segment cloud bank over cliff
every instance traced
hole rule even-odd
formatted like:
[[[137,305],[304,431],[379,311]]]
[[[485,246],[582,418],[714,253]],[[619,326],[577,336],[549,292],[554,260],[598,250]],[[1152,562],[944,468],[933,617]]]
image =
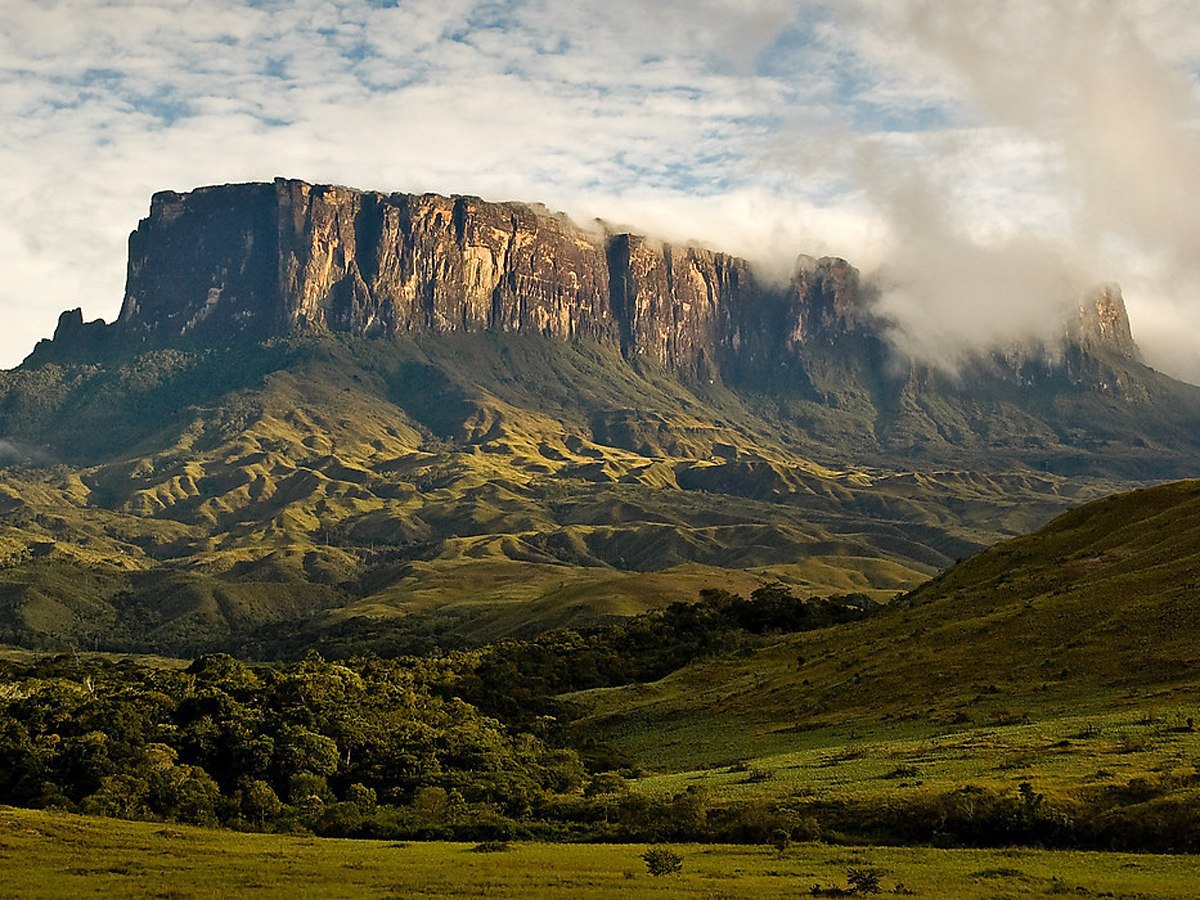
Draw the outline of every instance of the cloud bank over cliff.
[[[1200,381],[1200,268],[1189,251],[1200,232],[1196,91],[1200,22],[1189,2],[967,3],[873,0],[833,4],[779,0],[700,0],[696,3],[407,0],[403,3],[78,0],[56,5],[13,0],[1,38],[0,243],[7,267],[0,298],[7,325],[0,364],[11,365],[52,329],[59,310],[82,304],[88,317],[116,315],[124,278],[125,241],[155,190],[286,176],[385,190],[454,192],[544,202],[584,221],[594,216],[676,240],[693,239],[749,257],[784,275],[798,252],[842,255],[877,276],[899,347],[952,365],[962,353],[1021,336],[1053,338],[1064,307],[1095,281],[1120,281],[1148,361],[1177,375]]]

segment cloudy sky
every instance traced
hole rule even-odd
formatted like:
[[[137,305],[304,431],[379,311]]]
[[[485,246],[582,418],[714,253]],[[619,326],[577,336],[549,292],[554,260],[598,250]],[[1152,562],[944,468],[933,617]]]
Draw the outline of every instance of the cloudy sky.
[[[844,255],[878,281],[897,347],[950,366],[964,353],[1026,337],[1053,338],[1070,303],[1099,282],[1120,282],[1146,358],[1159,369],[1200,382],[1200,4],[1191,0],[836,0],[392,0],[149,0],[5,0],[0,46],[0,256],[1,366],[16,365],[66,308],[82,305],[86,318],[113,318],[122,302],[126,241],[154,191],[285,176],[387,191],[431,191],[543,202],[582,221],[595,217],[674,240],[694,240],[749,257],[774,276],[786,277],[798,253]]]

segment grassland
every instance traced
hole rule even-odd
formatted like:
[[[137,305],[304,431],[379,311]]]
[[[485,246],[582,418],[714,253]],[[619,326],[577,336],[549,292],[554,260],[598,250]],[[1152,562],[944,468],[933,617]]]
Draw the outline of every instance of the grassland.
[[[814,803],[833,801],[872,805],[944,794],[969,785],[1016,797],[1020,783],[1028,783],[1050,800],[1070,807],[1073,798],[1125,789],[1154,780],[1171,780],[1192,790],[1200,761],[1200,732],[1186,722],[1196,710],[1191,706],[1174,710],[1081,715],[1016,724],[929,730],[860,727],[848,730],[823,730],[790,736],[786,751],[741,759],[726,766],[645,777],[638,781],[638,790],[653,795],[671,795],[692,786],[702,788],[709,801],[716,804],[779,797]]]
[[[1034,534],[1001,544],[953,568],[873,618],[815,632],[787,635],[755,651],[696,662],[655,683],[583,692],[570,697],[584,713],[575,724],[580,733],[608,741],[644,769],[635,790],[665,799],[691,788],[712,806],[782,804],[796,816],[813,816],[809,831],[843,838],[906,834],[934,838],[938,830],[913,821],[956,815],[954,806],[987,797],[1009,807],[971,840],[996,840],[1024,801],[1053,808],[1071,843],[1136,841],[1156,831],[1156,846],[1192,847],[1199,832],[1193,813],[1200,797],[1200,678],[1193,659],[1200,599],[1200,482],[1181,482],[1107,498],[1066,514]]]
[[[656,683],[588,693],[574,698],[590,711],[585,722],[650,765],[686,769],[729,763],[734,754],[771,755],[815,733],[847,740],[864,730],[922,737],[942,731],[1115,713],[1150,718],[1176,712],[1200,720],[1200,674],[1193,657],[1200,613],[1200,481],[1136,491],[1083,506],[1029,536],[1007,541],[948,571],[881,616],[833,629],[786,636],[747,656],[702,661]]]
[[[848,869],[878,868],[885,891],[902,888],[921,898],[980,898],[1073,895],[1180,899],[1200,895],[1200,871],[1189,857],[1025,850],[990,851],[828,846],[814,843],[796,844],[781,852],[769,847],[679,845],[671,848],[684,859],[679,875],[650,877],[641,858],[645,845],[574,845],[512,844],[507,852],[477,853],[473,844],[377,842],[220,832],[181,826],[123,822],[0,807],[0,895],[31,898],[95,895],[134,897],[207,897],[252,895],[266,897],[533,897],[549,895],[579,897],[779,897],[808,895],[812,885],[845,888]]]
[[[464,641],[485,641],[568,623],[587,623],[695,597],[698,586],[747,591],[778,578],[809,595],[855,591],[883,600],[916,586],[946,565],[1004,536],[1028,531],[1074,503],[1129,484],[1124,474],[1081,477],[1039,472],[1018,459],[979,452],[954,467],[850,462],[871,428],[868,408],[846,396],[841,431],[820,440],[803,423],[817,411],[811,398],[783,409],[717,385],[686,385],[661,371],[637,367],[599,347],[514,336],[464,335],[454,339],[383,342],[302,339],[253,348],[159,351],[91,366],[55,366],[0,374],[0,434],[32,450],[28,463],[0,470],[0,607],[7,609],[0,640],[48,649],[94,648],[191,654],[207,649],[269,654],[273,627],[287,633],[286,652],[338,635],[402,633],[435,619]]]
[[[654,683],[575,693],[576,737],[604,739],[642,772],[597,807],[673,809],[684,796],[713,835],[724,821],[765,822],[745,846],[682,845],[683,874],[653,879],[639,860],[644,845],[515,845],[506,852],[478,853],[466,844],[394,844],[210,832],[9,810],[0,815],[0,853],[21,862],[0,874],[0,892],[45,896],[97,891],[133,896],[188,896],[235,892],[352,896],[605,895],[783,896],[844,887],[850,869],[878,868],[886,886],[932,897],[1042,896],[1065,893],[1147,897],[1194,896],[1200,885],[1189,858],[1101,853],[875,847],[869,843],[913,841],[1002,846],[1008,843],[1195,849],[1200,832],[1200,680],[1192,663],[1200,574],[1200,482],[1182,482],[1096,501],[957,566],[876,615],[843,625],[792,634],[689,665]],[[779,823],[798,841],[781,852],[766,842]]]

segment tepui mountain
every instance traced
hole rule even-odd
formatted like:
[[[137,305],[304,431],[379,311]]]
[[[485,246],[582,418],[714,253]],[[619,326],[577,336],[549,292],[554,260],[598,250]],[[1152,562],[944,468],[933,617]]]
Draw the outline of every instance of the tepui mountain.
[[[1142,365],[1118,287],[1102,287],[1062,323],[1062,346],[989,353],[953,376],[896,355],[874,310],[872,287],[846,260],[800,257],[789,284],[775,285],[734,255],[576,224],[539,206],[433,195],[384,194],[283,180],[159,193],[131,238],[122,312],[110,325],[70,311],[18,369],[0,374],[0,432],[10,464],[0,488],[0,601],[11,610],[6,641],[185,650],[219,647],[269,655],[293,644],[370,632],[382,645],[449,630],[465,641],[651,608],[712,584],[742,589],[779,578],[806,592],[857,592],[884,599],[999,538],[1031,529],[1077,501],[1149,480],[1194,475],[1200,447],[1200,391]]]

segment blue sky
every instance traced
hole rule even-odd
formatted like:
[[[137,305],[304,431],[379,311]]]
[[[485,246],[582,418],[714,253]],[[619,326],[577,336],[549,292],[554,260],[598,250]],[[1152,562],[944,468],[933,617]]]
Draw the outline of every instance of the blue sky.
[[[1053,339],[1072,303],[1095,282],[1121,282],[1142,347],[1158,367],[1200,381],[1200,265],[1191,251],[1200,235],[1196,76],[1200,60],[1200,9],[1195,2],[1091,0],[943,2],[928,0],[703,0],[669,3],[634,0],[404,0],[385,2],[190,0],[7,0],[0,40],[0,250],[5,266],[0,366],[16,364],[68,306],[110,320],[122,302],[126,240],[156,190],[284,176],[389,191],[433,191],[542,202],[585,222],[595,217],[673,240],[694,240],[747,256],[774,277],[786,277],[798,253],[843,255],[878,279],[897,347],[951,366],[966,352],[1021,338]]]

